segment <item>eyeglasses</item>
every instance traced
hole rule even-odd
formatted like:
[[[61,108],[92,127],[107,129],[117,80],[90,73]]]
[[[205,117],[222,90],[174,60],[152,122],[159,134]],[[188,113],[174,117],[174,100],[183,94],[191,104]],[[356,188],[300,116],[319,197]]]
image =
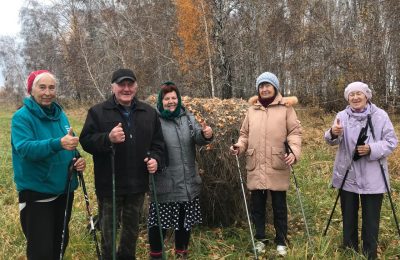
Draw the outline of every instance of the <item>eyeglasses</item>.
[[[349,98],[360,97],[365,96],[363,92],[359,91],[354,91],[349,93]]]

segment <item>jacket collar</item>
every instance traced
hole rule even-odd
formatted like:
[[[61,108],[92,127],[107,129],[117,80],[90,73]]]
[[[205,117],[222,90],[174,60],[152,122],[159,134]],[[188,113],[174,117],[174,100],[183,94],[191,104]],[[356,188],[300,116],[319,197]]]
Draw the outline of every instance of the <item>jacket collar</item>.
[[[279,92],[274,100],[268,107],[271,106],[276,105],[293,106],[297,104],[298,102],[298,101],[297,97],[293,96],[287,97],[282,97],[282,96]],[[258,100],[258,96],[252,96],[248,101],[248,103],[258,109],[260,109],[263,107],[259,101]]]
[[[357,113],[352,110],[349,104],[345,110],[349,117],[351,116],[355,118],[360,121],[362,121],[366,119],[369,113],[372,116],[378,110],[376,105],[368,101],[366,110],[360,113]]]
[[[54,109],[55,109],[54,115],[50,116],[46,114],[40,106],[34,99],[31,95],[30,97],[26,97],[23,102],[26,108],[33,114],[37,117],[46,120],[55,121],[60,119],[62,113],[62,109],[60,105],[55,102],[51,103],[54,105]]]

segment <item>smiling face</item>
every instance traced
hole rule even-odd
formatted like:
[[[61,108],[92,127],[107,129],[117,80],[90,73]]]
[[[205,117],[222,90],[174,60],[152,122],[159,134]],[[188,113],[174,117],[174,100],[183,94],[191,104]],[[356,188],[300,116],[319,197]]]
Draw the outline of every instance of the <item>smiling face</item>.
[[[41,75],[37,82],[33,82],[35,83],[32,88],[31,95],[40,106],[49,107],[54,100],[56,96],[56,83],[54,77],[47,73],[42,75]]]
[[[260,84],[258,88],[259,96],[263,99],[265,99],[273,97],[275,95],[275,91],[276,91],[273,85],[267,82],[264,82]]]
[[[175,108],[176,110],[178,104],[178,100],[177,93],[174,91],[173,91],[165,94],[162,100],[163,109],[165,110],[169,110],[171,112],[175,111]]]
[[[112,86],[112,91],[114,94],[119,104],[126,106],[130,106],[133,99],[137,92],[138,87],[136,81],[135,82],[131,80],[127,79],[128,80],[124,80],[119,83],[113,83]]]
[[[367,106],[367,102],[368,100],[364,93],[360,91],[353,91],[355,92],[350,92],[348,98],[349,104],[352,109],[356,111],[361,111]]]

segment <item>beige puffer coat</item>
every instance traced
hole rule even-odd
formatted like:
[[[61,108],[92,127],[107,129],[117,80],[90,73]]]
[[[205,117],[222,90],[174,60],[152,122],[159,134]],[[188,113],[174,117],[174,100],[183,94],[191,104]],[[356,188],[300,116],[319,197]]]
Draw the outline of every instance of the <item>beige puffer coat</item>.
[[[295,111],[292,106],[297,103],[297,97],[282,97],[279,92],[274,101],[265,109],[258,101],[258,97],[255,96],[249,99],[250,106],[241,127],[238,143],[240,154],[245,153],[246,158],[247,180],[247,186],[249,190],[262,190],[267,189],[277,191],[283,191],[288,190],[289,186],[290,169],[283,160],[285,153],[284,141],[287,140],[296,158],[296,162],[299,160],[301,151],[301,136],[302,128]]]

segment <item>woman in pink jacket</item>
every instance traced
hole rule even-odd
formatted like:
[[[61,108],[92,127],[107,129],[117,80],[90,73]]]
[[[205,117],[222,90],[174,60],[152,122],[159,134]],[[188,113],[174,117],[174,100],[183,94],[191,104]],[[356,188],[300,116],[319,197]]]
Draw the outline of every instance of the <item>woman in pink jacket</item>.
[[[287,216],[286,193],[289,187],[290,166],[299,160],[301,149],[301,125],[297,118],[295,111],[291,105],[297,103],[297,97],[285,98],[279,93],[279,81],[273,73],[265,72],[256,79],[256,88],[258,95],[249,99],[250,106],[240,130],[240,136],[238,142],[230,147],[232,155],[245,154],[246,158],[247,180],[247,187],[251,192],[251,211],[252,219],[256,229],[255,237],[257,253],[264,253],[266,238],[265,231],[265,223],[267,191],[271,193],[275,233],[275,241],[278,255],[287,255]],[[286,154],[284,143],[286,140],[294,152]]]
[[[341,188],[340,198],[343,222],[343,246],[358,251],[358,217],[359,201],[361,201],[362,211],[362,226],[363,254],[372,259],[377,258],[377,248],[380,214],[383,196],[387,191],[380,167],[379,159],[383,165],[385,177],[389,184],[389,179],[387,163],[387,158],[396,147],[398,141],[392,124],[387,113],[371,103],[372,93],[367,84],[360,82],[353,82],[346,87],[344,95],[349,104],[346,108],[338,113],[331,128],[325,132],[325,139],[329,145],[338,145],[333,172],[332,185],[336,188]],[[357,143],[363,128],[365,133],[365,138]],[[374,135],[372,134],[371,127],[373,128]]]

